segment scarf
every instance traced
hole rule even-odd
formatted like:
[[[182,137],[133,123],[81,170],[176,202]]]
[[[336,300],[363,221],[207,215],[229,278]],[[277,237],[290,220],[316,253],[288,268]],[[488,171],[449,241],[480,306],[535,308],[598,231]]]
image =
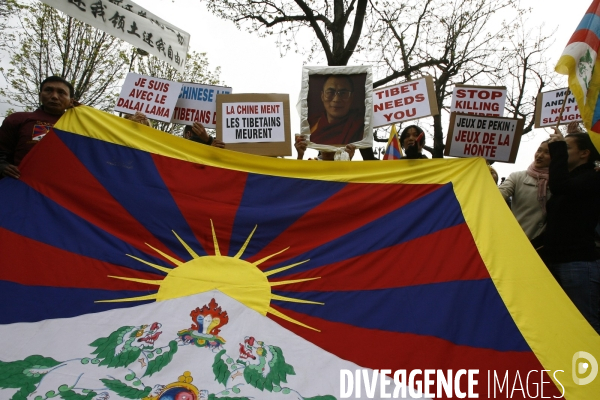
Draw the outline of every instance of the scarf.
[[[540,168],[540,169],[535,168],[533,161],[532,164],[527,168],[526,173],[533,178],[537,180],[537,184],[536,185],[538,190],[537,195],[537,199],[544,214],[546,214],[547,189],[547,185],[549,176],[549,167]]]

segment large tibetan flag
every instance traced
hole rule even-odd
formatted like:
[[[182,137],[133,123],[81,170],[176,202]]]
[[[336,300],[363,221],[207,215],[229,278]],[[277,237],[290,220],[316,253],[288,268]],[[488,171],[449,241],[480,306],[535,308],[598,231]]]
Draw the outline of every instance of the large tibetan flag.
[[[600,68],[596,68],[600,51],[600,0],[594,0],[573,34],[555,68],[556,72],[568,75],[569,87],[577,102],[584,123],[596,148],[600,150],[600,103],[598,99],[600,95]]]
[[[350,398],[367,398],[373,370],[383,370],[408,388],[407,397],[464,398],[470,391],[479,398],[521,398],[548,397],[589,400],[600,394],[600,378],[593,378],[600,355],[600,339],[563,292],[538,257],[498,193],[483,159],[407,160],[405,164],[374,162],[310,162],[269,158],[216,149],[179,138],[82,106],[70,110],[20,164],[21,179],[0,179],[0,338],[0,398],[21,398],[272,399],[334,399],[361,386],[362,397],[354,390]],[[349,385],[350,374],[358,386]],[[386,398],[378,390],[374,398]]]
[[[395,124],[393,124],[391,130],[383,160],[394,160],[401,159],[403,155],[400,146],[397,130]]]

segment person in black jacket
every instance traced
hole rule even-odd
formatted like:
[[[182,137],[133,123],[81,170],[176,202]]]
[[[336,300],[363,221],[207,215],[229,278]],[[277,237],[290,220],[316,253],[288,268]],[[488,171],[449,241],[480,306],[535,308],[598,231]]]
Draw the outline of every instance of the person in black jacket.
[[[555,128],[555,134],[551,135],[549,146],[551,160],[549,170],[549,186],[553,195],[547,204],[547,226],[542,257],[562,288],[595,330],[600,334],[600,261],[595,250],[594,233],[600,211],[600,172],[596,172],[594,162],[600,159],[599,155],[588,134],[579,132],[563,137],[559,130]]]

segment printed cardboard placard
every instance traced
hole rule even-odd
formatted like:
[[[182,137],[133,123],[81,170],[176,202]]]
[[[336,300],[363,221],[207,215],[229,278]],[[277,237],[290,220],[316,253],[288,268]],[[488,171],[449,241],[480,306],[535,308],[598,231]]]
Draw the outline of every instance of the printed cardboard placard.
[[[219,94],[232,94],[232,88],[228,87],[190,83],[182,83],[181,91],[174,110],[171,122],[181,124],[192,125],[194,121],[202,123],[207,128],[216,128],[217,115],[217,107],[216,96]]]
[[[137,111],[144,113],[148,118],[164,122],[170,122],[173,115],[173,110],[177,101],[181,88],[181,83],[166,80],[129,72],[127,76],[116,104],[114,111],[133,114]]]
[[[525,120],[512,118],[477,116],[460,113],[451,113],[450,124],[444,155],[458,157],[483,157],[488,160],[511,163],[515,162]]]
[[[433,79],[429,76],[424,77],[413,81],[408,81],[395,85],[382,88],[373,89],[373,127],[375,128],[434,115],[439,113],[436,100]]]
[[[556,126],[559,119],[560,113],[566,94],[567,88],[545,92],[538,94],[536,101],[535,124],[535,128],[540,128],[552,126]],[[582,121],[581,115],[575,98],[570,92],[562,115],[559,124],[567,124],[571,122],[578,122]]]
[[[291,156],[291,136],[290,121],[289,94],[217,94],[217,108],[218,114],[217,118],[216,131],[217,138],[225,142],[227,149],[259,155],[274,156]]]
[[[372,125],[373,100],[372,89],[372,76],[371,67],[365,66],[346,66],[344,67],[304,67],[302,71],[302,85],[298,107],[300,113],[301,125],[300,133],[308,137],[308,147],[323,151],[335,151],[339,148],[351,143],[358,148],[372,147],[373,138]]]
[[[506,87],[494,86],[480,86],[462,85],[458,84],[454,87],[450,112],[465,113],[473,115],[492,116],[503,116],[506,98]]]

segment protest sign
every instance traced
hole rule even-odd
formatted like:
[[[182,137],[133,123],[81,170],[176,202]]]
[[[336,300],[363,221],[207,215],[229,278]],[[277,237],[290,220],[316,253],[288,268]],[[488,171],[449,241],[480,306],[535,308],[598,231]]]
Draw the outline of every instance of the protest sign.
[[[173,111],[181,89],[181,83],[166,80],[133,73],[128,73],[115,107],[114,111],[133,114],[137,111],[144,113],[150,119],[166,122],[170,122],[172,117]]]
[[[551,126],[556,126],[560,118],[559,124],[567,124],[571,122],[578,122],[582,121],[579,109],[575,99],[572,93],[570,93],[563,111],[562,116],[559,115],[566,95],[567,88],[555,90],[538,94],[536,102],[535,123],[535,127],[539,128]]]
[[[68,15],[129,43],[136,47],[149,53],[168,63],[178,71],[182,72],[185,65],[190,39],[190,35],[184,31],[165,21],[130,0],[98,0],[94,2],[85,2],[81,0],[41,0],[46,4],[57,9]]]
[[[439,114],[435,94],[433,80],[429,75],[417,80],[404,82],[399,84],[383,88],[374,89],[373,94],[373,127],[379,127],[389,125],[394,123],[417,119],[432,115]]]
[[[299,99],[297,106],[300,113],[300,133],[308,138],[308,147],[321,151],[336,151],[341,147],[351,143],[357,148],[372,148],[373,144],[372,116],[373,110],[373,78],[371,66],[304,66],[302,70],[302,81]]]
[[[227,87],[189,83],[183,83],[181,89],[173,114],[172,122],[181,124],[192,125],[194,121],[202,123],[207,128],[216,128],[216,96],[219,94],[230,94],[233,89]]]
[[[278,156],[291,156],[291,134],[289,112],[289,95],[285,94],[217,94],[217,114],[216,137],[226,143],[227,149],[261,155]]]
[[[460,113],[451,113],[450,124],[445,151],[445,156],[464,157],[483,157],[490,161],[496,161],[514,163],[515,161],[524,125],[524,120],[511,118],[476,116]]]
[[[495,116],[503,116],[506,97],[506,87],[478,86],[460,85],[458,84],[454,87],[450,112],[467,113],[472,115]]]

